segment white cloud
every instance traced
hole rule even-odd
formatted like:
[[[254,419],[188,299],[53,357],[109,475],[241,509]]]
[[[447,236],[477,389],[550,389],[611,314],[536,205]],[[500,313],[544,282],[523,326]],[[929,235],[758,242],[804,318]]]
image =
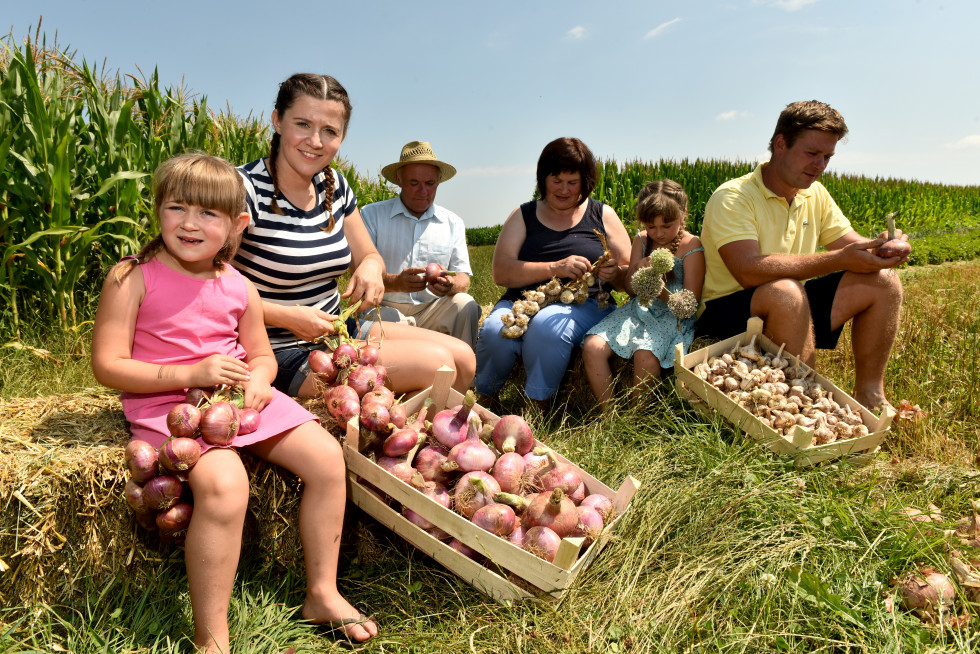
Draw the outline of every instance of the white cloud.
[[[980,148],[980,134],[973,134],[962,138],[952,143],[946,145],[947,149],[958,150]]]
[[[567,32],[565,36],[565,40],[579,40],[585,37],[586,33],[586,28],[583,26],[576,26],[571,29]]]
[[[655,38],[661,34],[671,26],[683,20],[679,17],[678,17],[661,24],[646,33],[643,38],[646,39],[650,39]]]
[[[776,7],[788,11],[795,11],[800,9],[807,5],[812,4],[820,0],[754,0],[754,4]]]
[[[739,118],[745,118],[751,115],[747,112],[742,112],[735,110],[731,110],[718,114],[715,118],[716,121],[722,121],[733,120]]]

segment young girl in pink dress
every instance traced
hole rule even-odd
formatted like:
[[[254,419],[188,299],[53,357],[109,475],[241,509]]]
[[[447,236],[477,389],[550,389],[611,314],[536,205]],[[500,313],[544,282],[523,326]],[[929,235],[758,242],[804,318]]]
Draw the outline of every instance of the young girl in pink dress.
[[[276,364],[264,326],[261,302],[254,286],[228,264],[234,254],[240,234],[249,222],[242,179],[233,166],[217,157],[189,153],[164,162],[154,175],[154,199],[161,232],[136,255],[121,262],[107,276],[95,321],[92,350],[92,368],[99,383],[122,391],[121,402],[135,438],[160,446],[169,435],[165,418],[171,407],[181,402],[188,388],[222,384],[243,386],[245,406],[261,411],[259,430],[234,440],[229,447],[213,447],[201,441],[204,452],[189,474],[189,483],[194,495],[194,512],[186,535],[185,558],[195,627],[194,642],[201,652],[230,652],[227,614],[240,552],[250,482],[236,448],[242,448],[301,477],[305,485],[298,519],[307,572],[307,594],[301,615],[311,623],[337,625],[351,640],[362,642],[377,634],[377,626],[347,602],[336,587],[337,564],[345,502],[345,468],[341,447],[307,410],[269,385],[276,374]]]

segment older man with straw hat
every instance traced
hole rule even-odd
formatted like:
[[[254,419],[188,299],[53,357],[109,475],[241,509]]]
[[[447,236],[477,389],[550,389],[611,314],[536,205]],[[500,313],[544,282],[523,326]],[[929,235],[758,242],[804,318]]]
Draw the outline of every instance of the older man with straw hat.
[[[362,219],[386,266],[384,278],[385,294],[381,308],[381,319],[414,325],[457,337],[473,347],[476,341],[481,308],[467,292],[472,271],[470,266],[463,221],[454,213],[434,203],[439,184],[452,178],[456,172],[455,168],[437,158],[428,142],[414,141],[403,146],[399,161],[383,167],[382,177],[402,188],[398,197],[361,207]],[[426,266],[439,264],[441,275],[426,275]]]

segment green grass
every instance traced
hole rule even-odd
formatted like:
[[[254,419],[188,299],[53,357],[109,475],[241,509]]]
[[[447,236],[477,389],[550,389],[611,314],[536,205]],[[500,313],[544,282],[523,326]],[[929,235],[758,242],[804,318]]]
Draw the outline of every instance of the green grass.
[[[886,610],[885,598],[894,594],[890,581],[921,564],[942,565],[946,544],[940,533],[966,514],[980,476],[970,463],[980,443],[977,397],[979,263],[905,269],[906,305],[899,341],[888,375],[890,397],[920,404],[930,415],[916,423],[897,423],[873,465],[858,469],[838,462],[800,471],[719,423],[692,411],[664,383],[636,403],[620,397],[612,414],[602,416],[581,392],[572,392],[569,403],[548,415],[529,414],[534,432],[611,487],[618,487],[628,472],[643,484],[615,539],[558,606],[496,605],[352,507],[345,528],[340,571],[344,592],[380,618],[381,636],[363,651],[436,652],[454,651],[521,652],[976,652],[976,627],[960,630],[925,626],[907,612]],[[0,652],[189,652],[190,612],[180,552],[162,563],[150,588],[133,588],[124,576],[89,581],[81,601],[41,607],[11,606],[0,611]],[[303,598],[303,580],[290,571],[255,558],[241,563],[230,614],[235,651],[276,654],[291,644],[301,652],[339,651],[341,646],[310,631],[291,617]],[[54,365],[24,351],[0,350],[0,370],[5,371],[3,396],[67,390],[86,376],[82,334],[52,341],[48,347],[67,363]],[[947,522],[928,532],[897,515],[902,506],[922,507],[938,504]],[[845,347],[822,357],[817,367],[846,388],[852,369]],[[489,265],[489,247],[473,253],[477,271]]]

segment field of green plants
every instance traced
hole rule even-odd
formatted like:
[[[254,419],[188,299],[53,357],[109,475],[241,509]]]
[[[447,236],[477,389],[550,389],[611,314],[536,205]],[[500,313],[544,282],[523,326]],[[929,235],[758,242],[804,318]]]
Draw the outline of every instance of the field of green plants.
[[[953,613],[930,625],[899,608],[893,581],[924,564],[944,568],[951,530],[970,510],[980,476],[973,462],[980,443],[980,263],[975,261],[980,232],[980,189],[829,175],[824,182],[862,233],[879,231],[883,214],[897,209],[922,264],[900,270],[907,294],[899,337],[887,373],[886,394],[923,410],[897,422],[873,463],[859,468],[840,461],[802,470],[762,449],[722,423],[694,411],[664,383],[636,403],[624,395],[610,414],[600,416],[581,379],[569,378],[551,414],[527,413],[536,434],[612,488],[630,473],[643,484],[619,534],[561,603],[498,606],[355,509],[348,516],[340,573],[344,592],[377,616],[382,634],[360,650],[376,652],[835,652],[980,652],[980,615],[961,593]],[[87,364],[95,293],[108,266],[147,238],[152,225],[147,181],[157,162],[192,147],[242,162],[262,156],[266,135],[262,119],[212,111],[205,100],[183,89],[160,89],[155,76],[109,76],[88,67],[37,34],[22,45],[7,37],[0,64],[0,401],[67,393],[97,386]],[[134,585],[124,572],[78,580],[80,598],[44,605],[9,604],[0,608],[0,653],[166,654],[190,652],[191,616],[181,551],[174,550],[147,585]],[[344,650],[343,644],[318,636],[292,617],[303,599],[303,577],[260,556],[242,562],[230,612],[234,652],[276,654],[292,644],[300,653]],[[651,178],[670,177],[684,184],[692,199],[692,229],[697,232],[706,199],[718,182],[749,170],[748,163],[708,161],[604,163],[597,195],[630,223],[636,189]],[[485,306],[500,293],[489,276],[494,228],[470,232],[475,296]],[[841,348],[818,359],[818,370],[848,389],[853,372],[846,329]],[[343,164],[362,204],[392,193]],[[9,468],[0,427],[0,505],[19,507],[15,489],[2,483]],[[933,504],[942,511],[939,523],[911,522],[901,511]],[[524,411],[519,391],[511,384],[503,395],[507,411]],[[17,560],[0,550],[0,579]],[[11,542],[16,534],[0,533],[0,542]]]

